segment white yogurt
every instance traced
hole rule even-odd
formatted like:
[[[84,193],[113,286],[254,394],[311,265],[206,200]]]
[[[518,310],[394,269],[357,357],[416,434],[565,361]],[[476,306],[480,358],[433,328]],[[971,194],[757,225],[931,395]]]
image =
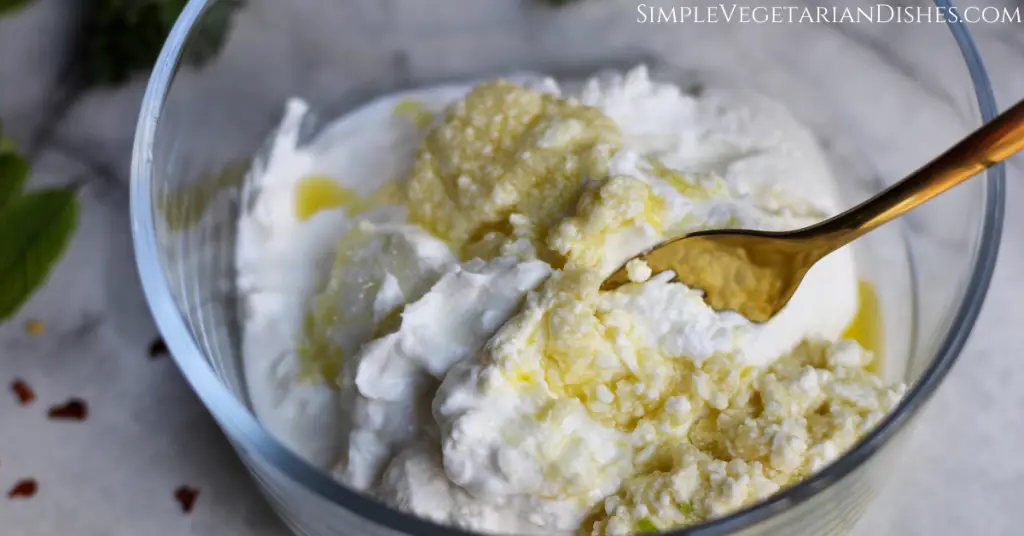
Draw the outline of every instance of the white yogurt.
[[[251,199],[240,220],[237,250],[238,286],[244,298],[243,354],[248,390],[257,418],[284,444],[353,487],[375,493],[387,503],[437,521],[482,531],[544,534],[574,532],[586,512],[630,474],[637,438],[596,422],[582,405],[564,404],[559,420],[543,423],[532,418],[543,395],[518,393],[494,368],[494,336],[511,317],[522,323],[539,308],[535,291],[553,271],[545,262],[514,257],[459,263],[444,243],[407,223],[403,207],[383,207],[356,220],[340,209],[322,211],[304,222],[295,217],[295,185],[307,175],[326,175],[365,195],[387,182],[406,178],[422,131],[392,111],[399,99],[413,97],[435,112],[465,93],[466,87],[439,87],[388,97],[371,103],[329,125],[310,145],[298,146],[299,130],[308,110],[303,102],[292,100],[264,164],[254,167],[247,196]],[[671,205],[707,226],[733,219],[762,228],[796,228],[833,213],[838,205],[825,160],[810,133],[777,105],[755,96],[710,90],[698,99],[683,94],[674,86],[651,83],[642,69],[592,80],[575,99],[603,109],[623,130],[626,146],[611,162],[613,172],[644,180]],[[629,314],[640,336],[652,349],[701,361],[718,352],[734,352],[750,365],[764,366],[808,337],[835,341],[854,316],[857,305],[856,273],[851,250],[841,249],[815,266],[785,309],[765,325],[754,325],[737,314],[712,312],[697,293],[656,275],[635,293],[603,295],[600,307]],[[368,234],[353,254],[360,259],[345,272],[351,287],[373,289],[339,298],[344,318],[330,336],[350,355],[335,382],[304,380],[296,346],[315,295],[326,287],[340,238],[359,224]],[[727,202],[695,204],[638,165],[641,155],[653,155],[679,171],[717,174],[740,196]],[[610,269],[660,238],[638,227],[608,240],[606,262]],[[398,330],[375,337],[372,327],[396,307],[405,307]],[[541,499],[568,488],[586,490],[573,499]],[[554,435],[571,442],[572,448],[551,450]],[[543,79],[535,87],[558,93],[555,82]],[[685,409],[686,399],[672,402]]]

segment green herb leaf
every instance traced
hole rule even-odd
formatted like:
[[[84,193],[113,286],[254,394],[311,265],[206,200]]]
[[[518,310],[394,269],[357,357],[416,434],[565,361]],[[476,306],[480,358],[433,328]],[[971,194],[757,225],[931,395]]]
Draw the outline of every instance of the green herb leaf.
[[[19,11],[33,1],[31,0],[0,0],[0,16],[6,16],[12,14],[17,11]]]
[[[15,152],[17,149],[17,144],[13,137],[4,136],[3,122],[4,121],[0,120],[0,155],[10,152]]]
[[[184,61],[200,67],[212,60],[220,51],[226,43],[234,13],[244,5],[244,0],[219,0],[208,7],[196,28],[194,28],[182,53]]]
[[[658,527],[654,524],[652,520],[648,518],[641,518],[637,523],[637,532],[643,534],[654,533],[658,533],[659,531]]]
[[[11,153],[15,153],[18,147],[17,142],[13,137],[4,136],[0,130],[0,155]]]
[[[29,164],[20,156],[12,152],[6,153],[0,151],[0,209],[1,209],[20,194],[29,176]]]
[[[94,0],[89,4],[84,23],[84,44],[80,47],[87,84],[120,84],[137,72],[150,69],[155,62],[166,38],[188,0],[156,0],[138,1],[116,0]],[[187,45],[182,54],[184,62],[195,65],[202,65],[218,53],[226,40],[233,12],[242,4],[242,0],[223,0],[212,3],[190,34]]]
[[[80,209],[77,197],[69,190],[54,189],[31,192],[15,199],[0,210],[0,321],[6,320],[16,312],[20,307],[48,277],[53,267],[64,251],[78,223]]]

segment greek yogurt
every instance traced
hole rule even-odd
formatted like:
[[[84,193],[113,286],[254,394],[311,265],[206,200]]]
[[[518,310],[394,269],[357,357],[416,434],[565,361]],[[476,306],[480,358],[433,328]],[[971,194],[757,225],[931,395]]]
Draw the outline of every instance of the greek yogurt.
[[[249,393],[256,416],[283,443],[345,483],[400,509],[434,521],[489,533],[618,534],[673,528],[729,513],[825,467],[881,419],[903,393],[871,373],[874,355],[843,334],[858,309],[857,268],[848,247],[834,252],[814,267],[787,306],[769,322],[756,325],[736,313],[711,311],[699,293],[636,261],[628,267],[632,282],[610,293],[597,290],[601,280],[626,260],[661,240],[706,228],[793,229],[819,221],[838,211],[830,171],[811,134],[777,104],[746,93],[709,90],[697,98],[651,79],[643,66],[626,73],[597,76],[573,94],[564,94],[554,79],[535,77],[489,81],[474,86],[429,88],[377,100],[329,125],[309,144],[298,143],[308,106],[292,99],[266,157],[251,173],[237,246],[238,286],[244,298],[243,354]]]

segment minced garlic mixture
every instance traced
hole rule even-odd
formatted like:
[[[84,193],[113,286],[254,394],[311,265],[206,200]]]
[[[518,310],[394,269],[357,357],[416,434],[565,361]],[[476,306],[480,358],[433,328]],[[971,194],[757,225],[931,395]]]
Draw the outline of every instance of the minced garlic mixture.
[[[784,316],[760,326],[735,314],[712,311],[695,291],[637,261],[627,266],[632,282],[612,292],[599,292],[600,281],[630,256],[663,239],[706,228],[791,229],[827,216],[809,203],[787,203],[785,195],[770,189],[749,193],[717,171],[677,169],[613,114],[630,98],[689,99],[634,74],[604,86],[594,83],[580,95],[567,97],[549,86],[528,87],[508,81],[484,82],[435,115],[404,102],[394,110],[424,130],[399,202],[393,187],[377,198],[404,208],[399,222],[358,224],[343,238],[330,277],[311,304],[298,346],[306,374],[340,388],[343,409],[357,413],[341,434],[349,439],[334,474],[395,506],[432,519],[477,530],[598,535],[650,532],[688,525],[733,512],[814,473],[846,451],[899,401],[904,388],[883,383],[873,353],[839,331],[811,328],[830,287],[857,288],[850,257],[835,257]],[[298,211],[306,219],[319,210],[349,204],[346,196],[315,191]],[[619,86],[638,87],[636,97]],[[364,198],[356,212],[369,211]],[[406,423],[397,431],[390,418]]]
[[[619,134],[614,122],[597,109],[526,89],[507,81],[484,83],[451,107],[442,123],[428,133],[417,156],[409,186],[409,204],[412,221],[443,239],[469,258],[476,256],[492,257],[514,237],[528,238],[546,252],[545,239],[548,229],[574,210],[585,179],[606,176],[611,151],[618,147]]]

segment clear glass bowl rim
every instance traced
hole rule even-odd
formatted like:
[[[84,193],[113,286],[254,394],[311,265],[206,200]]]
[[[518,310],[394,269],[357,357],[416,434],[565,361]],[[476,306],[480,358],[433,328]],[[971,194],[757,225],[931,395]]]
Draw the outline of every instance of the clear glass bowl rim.
[[[265,459],[276,469],[324,499],[374,523],[405,534],[428,536],[473,536],[469,532],[435,524],[398,511],[346,487],[298,457],[263,429],[251,411],[220,381],[192,337],[176,305],[159,259],[151,190],[152,150],[157,127],[183,46],[194,23],[215,0],[190,0],[168,37],[150,77],[143,99],[134,142],[130,187],[131,226],[138,270],[148,305],[179,369],[238,450],[248,455]],[[987,170],[981,242],[963,302],[957,306],[951,329],[939,346],[938,355],[894,411],[853,449],[824,470],[783,492],[728,516],[699,525],[666,533],[672,536],[724,536],[762,522],[805,501],[839,481],[869,460],[925,405],[955,363],[978,317],[995,267],[1003,224],[1005,197],[1005,169],[1001,163]],[[947,25],[959,47],[969,71],[983,121],[990,121],[998,111],[986,70],[965,24],[951,21]],[[951,8],[951,0],[934,0],[937,7]]]

